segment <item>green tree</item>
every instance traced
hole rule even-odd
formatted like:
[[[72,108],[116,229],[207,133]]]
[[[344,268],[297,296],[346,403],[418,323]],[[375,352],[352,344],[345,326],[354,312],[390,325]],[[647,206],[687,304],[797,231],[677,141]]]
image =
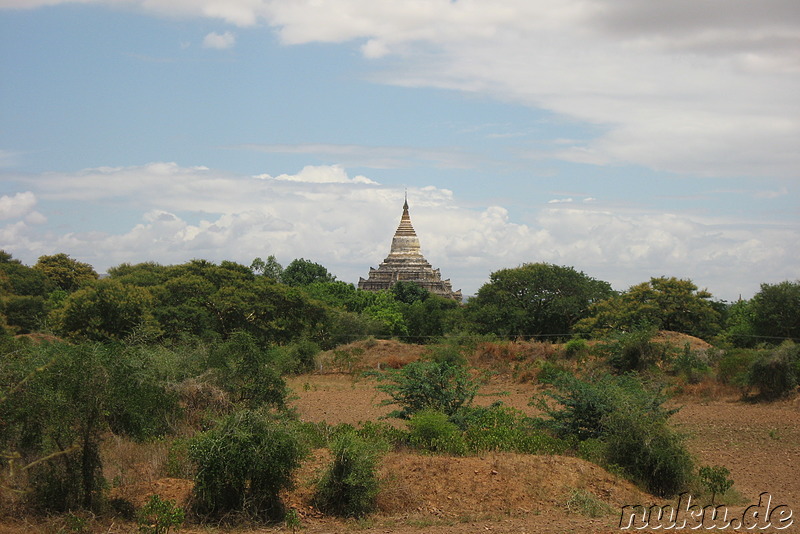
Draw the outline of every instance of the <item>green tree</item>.
[[[606,334],[615,331],[628,331],[651,327],[661,330],[670,330],[708,339],[720,331],[720,314],[710,300],[712,296],[707,290],[698,290],[697,286],[689,280],[661,277],[631,287],[626,292],[597,303],[591,310],[591,315],[576,325],[576,331],[598,335]]]
[[[58,288],[70,292],[74,291],[99,278],[98,275],[90,264],[78,261],[69,257],[69,255],[63,253],[59,253],[54,255],[45,255],[40,257],[34,267],[40,271]]]
[[[149,291],[145,288],[123,284],[112,279],[103,279],[73,293],[66,298],[62,307],[52,312],[51,317],[57,331],[70,336],[96,341],[122,340],[135,332],[148,335],[158,334],[159,330],[152,313],[153,307],[153,300]]]
[[[530,338],[552,336],[568,338],[574,324],[580,319],[587,316],[591,304],[608,297],[613,293],[609,284],[595,279],[570,267],[564,267],[542,263],[532,263],[509,269],[502,269],[491,274],[489,282],[480,288],[476,297],[467,303],[467,313],[481,333],[493,333],[501,336]]]
[[[304,286],[316,282],[330,282],[335,280],[335,277],[329,273],[325,267],[317,263],[301,258],[292,261],[284,270],[281,277],[281,281],[286,284],[292,286]]]
[[[421,286],[413,282],[403,281],[398,281],[391,287],[390,291],[396,300],[409,305],[419,301],[424,301],[432,294]]]
[[[786,338],[800,339],[800,281],[786,281],[775,284],[761,284],[761,288],[751,301],[751,316],[754,329],[756,334],[769,342],[778,343]]]
[[[283,268],[274,255],[269,255],[267,259],[263,261],[260,257],[256,257],[251,263],[250,268],[255,274],[271,278],[277,282],[281,282],[282,280]]]

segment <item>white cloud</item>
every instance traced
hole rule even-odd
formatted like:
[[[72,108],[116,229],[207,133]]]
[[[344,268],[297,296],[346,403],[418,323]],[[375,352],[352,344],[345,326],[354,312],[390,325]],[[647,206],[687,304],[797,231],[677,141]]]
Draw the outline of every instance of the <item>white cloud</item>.
[[[0,196],[0,220],[12,219],[16,219],[29,214],[37,202],[36,196],[30,191],[15,193],[13,196],[4,195]]]
[[[273,177],[268,174],[257,175],[256,178],[265,179],[272,179],[282,181],[287,181],[313,183],[344,183],[377,184],[375,181],[360,175],[349,178],[345,169],[338,165],[326,166],[313,166],[309,165],[304,167],[300,172],[294,175],[283,174]]]
[[[235,44],[236,38],[234,34],[228,31],[221,34],[214,32],[212,32],[206,35],[203,41],[203,47],[221,50],[232,48]]]
[[[137,167],[93,169],[71,174],[50,173],[29,178],[32,191],[0,197],[0,204],[9,216],[0,229],[0,248],[31,264],[42,254],[65,252],[102,270],[123,262],[157,261],[163,263],[181,263],[197,257],[217,261],[228,259],[247,264],[255,257],[275,254],[284,264],[300,256],[322,263],[341,279],[354,283],[386,257],[394,230],[399,222],[404,190],[383,186],[368,178],[350,178],[343,167],[309,167],[280,179],[233,175],[199,167],[181,167],[172,163],[156,163]],[[474,293],[496,269],[537,261],[573,266],[620,289],[662,275],[690,278],[720,298],[735,299],[740,293],[746,298],[756,292],[760,283],[796,278],[800,255],[800,223],[770,224],[754,221],[709,219],[683,213],[610,208],[599,203],[555,203],[533,212],[527,225],[515,220],[502,205],[466,208],[453,191],[432,185],[408,190],[412,219],[427,259],[466,294]],[[64,200],[73,204],[82,215],[113,205],[121,196],[139,211],[138,221],[113,232],[101,226],[81,227],[77,217],[73,221],[48,224],[43,216]]]

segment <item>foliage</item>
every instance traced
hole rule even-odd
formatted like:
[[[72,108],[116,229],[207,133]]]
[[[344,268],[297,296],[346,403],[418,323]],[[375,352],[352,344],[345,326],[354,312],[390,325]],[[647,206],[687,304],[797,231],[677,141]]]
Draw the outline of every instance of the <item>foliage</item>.
[[[267,259],[263,261],[260,257],[256,257],[251,263],[250,268],[255,274],[271,278],[277,282],[281,282],[283,272],[283,268],[274,255],[269,255]]]
[[[311,284],[315,282],[330,282],[335,281],[335,276],[329,273],[327,269],[320,264],[301,258],[292,261],[283,271],[280,278],[282,283],[292,286],[303,286]]]
[[[664,344],[654,343],[652,339],[656,332],[652,327],[615,335],[603,345],[598,346],[597,351],[606,356],[611,367],[618,373],[624,373],[632,371],[643,371],[669,358],[668,349]]]
[[[364,440],[353,432],[345,432],[336,438],[331,445],[334,460],[319,482],[314,497],[315,505],[327,513],[345,517],[362,517],[374,511],[379,487],[376,466],[381,450],[374,445]]]
[[[797,385],[800,372],[800,346],[788,340],[774,350],[763,352],[752,362],[749,372],[749,385],[758,388],[760,397],[769,400],[773,400],[785,396],[794,390]]]
[[[309,339],[301,339],[288,345],[279,348],[276,365],[279,370],[283,373],[299,374],[313,371],[315,367],[315,359],[320,351],[319,345]]]
[[[697,286],[689,280],[683,280],[675,278],[660,277],[631,287],[625,292],[602,301],[593,306],[590,316],[576,325],[576,331],[587,334],[602,335],[617,331],[630,331],[650,328],[675,331],[707,339],[716,334],[720,328],[720,313],[710,300],[712,295],[707,290],[698,290]]]
[[[441,338],[453,328],[452,321],[459,308],[457,301],[430,294],[427,298],[416,300],[404,306],[402,311],[407,331],[406,341],[413,343],[430,343]]]
[[[693,480],[693,461],[680,436],[666,424],[660,413],[654,412],[645,412],[636,409],[630,410],[618,409],[606,415],[603,424],[606,430],[605,439],[608,445],[607,462],[620,466],[635,481],[643,485],[648,491],[659,496],[671,496],[685,490]]]
[[[286,406],[285,402],[288,391],[285,383],[275,365],[275,352],[260,348],[251,334],[244,332],[234,332],[227,340],[216,344],[211,348],[208,364],[219,372],[217,382],[219,386],[232,394],[234,401],[252,409],[268,405],[282,410]]]
[[[604,454],[606,463],[617,465],[633,479],[655,494],[663,496],[671,495],[683,489],[691,482],[693,466],[691,457],[683,444],[682,438],[667,426],[667,419],[674,411],[665,410],[661,405],[666,400],[658,391],[646,389],[635,375],[614,376],[603,375],[592,380],[582,380],[564,373],[555,381],[556,391],[545,393],[561,406],[549,408],[541,398],[539,403],[550,418],[541,422],[565,439],[572,436],[581,441],[596,439],[605,443],[603,447],[592,446],[592,450]]]
[[[408,330],[403,312],[403,306],[401,302],[396,301],[390,292],[384,291],[376,293],[371,304],[364,309],[364,315],[371,318],[378,323],[382,325],[381,335],[406,337],[408,334]]]
[[[480,333],[493,333],[506,337],[532,338],[549,336],[568,337],[574,324],[587,315],[591,304],[612,295],[611,287],[607,282],[599,281],[571,268],[535,262],[511,269],[502,269],[491,274],[489,282],[480,288],[475,298],[471,299],[467,305],[468,313]]]
[[[101,505],[102,466],[99,450],[103,437],[110,430],[140,439],[146,439],[167,432],[170,416],[177,411],[176,398],[166,388],[149,353],[134,348],[108,344],[68,344],[60,343],[15,343],[3,354],[0,367],[0,415],[3,430],[0,434],[0,450],[11,459],[17,472],[29,474],[28,478],[12,481],[22,490],[30,489],[30,503],[36,508],[58,511],[80,508],[96,509]]]
[[[396,404],[401,408],[392,412],[387,416],[408,419],[415,413],[425,409],[433,409],[445,413],[448,417],[453,415],[463,406],[469,405],[477,392],[478,385],[470,376],[468,371],[465,367],[446,362],[420,360],[409,364],[398,370],[388,370],[381,374],[376,374],[379,380],[387,382],[378,385],[377,389],[388,394],[391,398],[384,401],[383,405]]]
[[[726,311],[725,328],[720,334],[719,340],[724,343],[728,343],[736,347],[748,348],[752,348],[758,343],[758,337],[756,333],[755,323],[754,308],[751,301],[744,300],[740,300],[728,306]]]
[[[723,494],[729,490],[733,484],[733,480],[728,478],[730,471],[723,466],[704,466],[699,469],[699,478],[706,490],[712,493],[712,505],[715,504],[715,499],[717,494]]]
[[[414,447],[433,452],[452,454],[463,454],[466,450],[466,445],[460,429],[457,425],[451,422],[446,414],[433,409],[424,409],[412,415],[408,423],[409,429],[409,444]]]
[[[761,289],[751,300],[751,319],[756,334],[766,341],[773,343],[782,339],[789,338],[800,340],[800,280],[792,282],[786,281],[776,284],[761,284]]]
[[[66,298],[62,306],[51,314],[54,328],[60,333],[73,337],[96,341],[111,341],[124,339],[138,330],[158,335],[158,326],[152,314],[153,302],[151,294],[147,289],[129,285],[110,279],[98,281],[73,293]]]
[[[488,451],[505,451],[529,454],[559,454],[565,451],[566,443],[544,432],[536,426],[534,421],[518,410],[503,405],[499,401],[487,407],[478,407],[462,408],[452,420],[464,431],[464,440],[468,451],[475,453],[482,453]]]
[[[676,375],[681,377],[687,382],[691,384],[699,383],[703,377],[708,375],[711,370],[705,359],[695,351],[692,351],[689,343],[686,343],[682,351],[678,352],[672,361],[671,371]]]
[[[40,257],[34,267],[41,272],[58,288],[68,292],[72,292],[100,278],[91,265],[70,258],[68,254],[61,253],[53,255],[45,255]]]
[[[724,352],[717,365],[717,379],[724,384],[733,385],[738,387],[744,390],[749,387],[750,377],[750,369],[753,363],[759,355],[759,351],[754,349],[730,349]]]
[[[565,353],[568,358],[579,358],[585,356],[590,350],[589,346],[584,339],[579,338],[575,338],[568,341],[565,345],[564,349]]]
[[[413,282],[405,281],[398,281],[390,288],[390,292],[397,301],[410,305],[418,301],[425,301],[431,294],[430,292],[418,284]]]
[[[221,518],[229,513],[240,512],[253,518],[279,520],[284,512],[280,496],[281,491],[291,486],[293,472],[299,465],[306,452],[296,434],[283,422],[274,419],[261,412],[247,410],[234,413],[220,421],[215,427],[194,437],[189,444],[189,455],[197,467],[194,490],[194,508],[200,515]]]
[[[148,500],[138,513],[139,532],[143,534],[166,534],[174,527],[178,530],[184,521],[184,512],[182,508],[178,507],[174,501],[168,500],[162,500],[159,495],[153,494]]]

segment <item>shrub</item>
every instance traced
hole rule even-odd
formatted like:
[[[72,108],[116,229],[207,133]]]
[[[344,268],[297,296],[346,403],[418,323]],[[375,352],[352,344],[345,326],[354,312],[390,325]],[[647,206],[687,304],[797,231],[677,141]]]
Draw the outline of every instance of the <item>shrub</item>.
[[[177,506],[174,501],[168,500],[162,500],[159,495],[152,495],[139,512],[138,516],[139,532],[143,534],[165,534],[169,532],[172,527],[179,529],[184,521],[184,513],[183,509]]]
[[[353,432],[345,432],[333,442],[331,449],[334,457],[332,463],[319,482],[314,498],[315,505],[325,512],[345,517],[361,517],[374,511],[379,487],[379,483],[376,472],[376,465],[380,452],[378,448],[362,439]]]
[[[705,360],[699,356],[697,352],[691,350],[690,345],[687,343],[684,348],[674,359],[672,363],[672,372],[677,375],[683,377],[689,384],[697,384],[709,373],[710,369]]]
[[[471,452],[479,453],[487,451],[504,451],[534,454],[538,453],[555,454],[563,452],[567,447],[564,442],[547,434],[533,424],[533,420],[525,416],[523,412],[503,405],[498,402],[488,407],[470,408],[464,408],[456,414],[454,420],[463,430],[467,449]]]
[[[665,399],[658,391],[646,389],[634,375],[617,376],[605,375],[591,381],[585,381],[563,374],[555,383],[557,391],[547,393],[562,406],[550,409],[540,400],[550,419],[541,422],[563,438],[576,438],[581,441],[596,440],[603,442],[602,446],[593,442],[578,451],[593,458],[602,453],[605,463],[618,465],[627,476],[646,487],[650,492],[663,496],[671,495],[685,488],[691,482],[693,466],[691,457],[683,444],[682,437],[667,426],[667,419],[674,411],[665,410],[661,405]]]
[[[733,480],[728,478],[730,471],[723,466],[705,466],[700,468],[699,473],[700,480],[706,490],[712,493],[712,506],[715,502],[715,498],[717,494],[723,494],[729,490],[733,484]]]
[[[304,339],[293,343],[281,349],[279,357],[279,366],[283,373],[301,374],[306,372],[313,371],[315,367],[315,359],[320,350],[319,345],[307,339]]]
[[[567,342],[564,347],[565,355],[569,358],[579,358],[585,356],[589,351],[589,347],[585,340],[580,338],[575,338]]]
[[[426,409],[441,411],[449,417],[456,413],[461,407],[471,404],[479,386],[470,376],[465,367],[447,362],[427,361],[413,362],[398,370],[389,370],[375,376],[380,380],[390,382],[376,386],[379,390],[388,394],[391,398],[383,401],[382,405],[396,404],[401,407],[387,416],[408,419],[416,412]]]
[[[758,350],[748,349],[732,349],[725,352],[720,359],[717,366],[717,377],[722,383],[736,386],[743,389],[747,388],[749,384],[750,372],[751,365],[759,355]]]
[[[769,400],[780,398],[792,392],[798,383],[798,362],[800,362],[800,347],[791,342],[786,342],[775,350],[761,355],[752,362],[749,373],[749,385],[753,386],[758,388],[760,397]]]
[[[607,355],[608,361],[611,366],[617,373],[621,374],[632,371],[642,371],[649,368],[665,358],[667,354],[667,348],[663,345],[651,341],[656,332],[654,328],[649,328],[634,331],[620,335],[614,340],[608,343],[599,350]]]
[[[242,331],[232,333],[229,339],[213,347],[209,359],[210,366],[218,370],[218,385],[232,394],[234,402],[241,403],[245,408],[254,409],[267,405],[280,409],[284,408],[288,391],[285,383],[274,365],[274,354],[259,347],[252,335]]]
[[[415,413],[409,421],[409,442],[412,446],[433,452],[456,454],[464,454],[466,447],[460,429],[454,423],[450,422],[446,414],[432,409],[427,409]]]
[[[299,466],[305,451],[295,433],[283,422],[276,420],[256,411],[241,411],[226,417],[215,427],[194,437],[189,443],[189,455],[197,467],[194,492],[194,507],[199,514],[219,518],[231,512],[240,512],[258,519],[280,519],[283,515],[283,508],[279,495],[280,491],[291,486],[293,471]]]
[[[610,463],[618,465],[634,480],[658,496],[672,496],[687,488],[692,481],[693,469],[693,461],[680,436],[667,426],[660,417],[631,411],[617,410],[605,416],[604,423],[607,429],[605,439],[608,444],[607,459]]]

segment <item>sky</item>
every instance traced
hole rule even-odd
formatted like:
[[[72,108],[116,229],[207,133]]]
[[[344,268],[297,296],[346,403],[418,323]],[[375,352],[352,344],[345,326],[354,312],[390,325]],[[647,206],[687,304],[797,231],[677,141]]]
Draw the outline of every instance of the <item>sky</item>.
[[[0,0],[0,248],[31,266],[42,255],[64,252],[102,272],[124,262],[182,263],[195,258],[243,262],[274,255],[284,266],[297,257],[321,263],[340,280],[355,283],[386,258],[407,191],[411,217],[427,259],[468,296],[476,292],[494,271],[536,261],[569,266],[622,290],[660,275],[689,279],[721,301],[753,297],[761,284],[800,279],[800,3],[795,0],[672,0],[664,3],[635,0],[127,0]]]

